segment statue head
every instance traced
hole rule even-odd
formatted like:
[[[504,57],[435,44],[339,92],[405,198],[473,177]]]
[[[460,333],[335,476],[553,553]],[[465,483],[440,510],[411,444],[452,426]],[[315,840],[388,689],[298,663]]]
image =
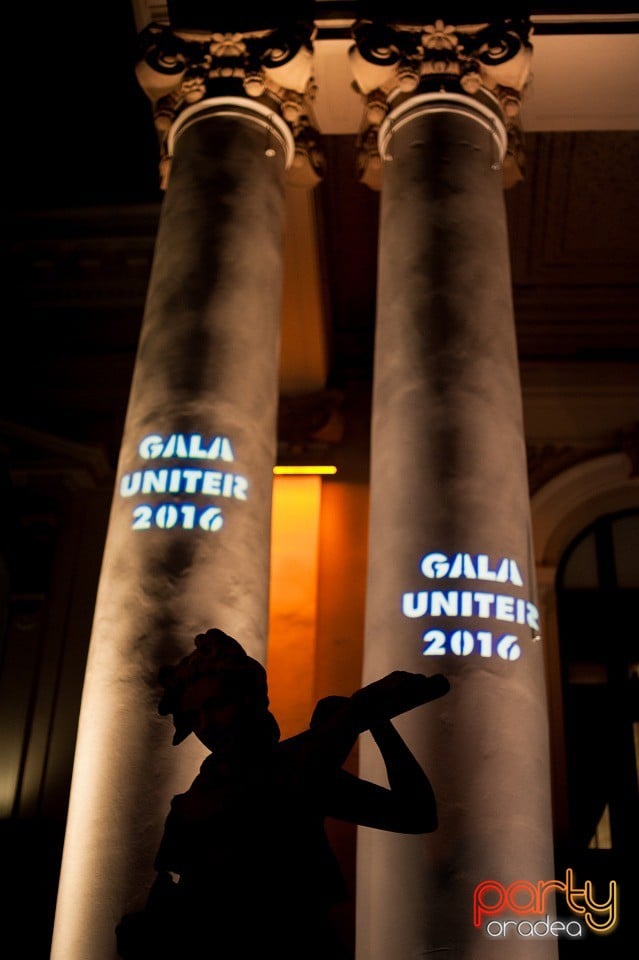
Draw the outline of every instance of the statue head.
[[[266,671],[258,661],[248,655],[239,642],[219,629],[215,628],[195,636],[195,649],[173,666],[161,667],[159,680],[164,689],[158,708],[160,715],[172,714],[175,728],[173,744],[180,744],[192,731],[211,749],[230,736],[254,736],[268,727],[272,739],[278,739],[279,733],[276,722],[268,710],[269,704]]]

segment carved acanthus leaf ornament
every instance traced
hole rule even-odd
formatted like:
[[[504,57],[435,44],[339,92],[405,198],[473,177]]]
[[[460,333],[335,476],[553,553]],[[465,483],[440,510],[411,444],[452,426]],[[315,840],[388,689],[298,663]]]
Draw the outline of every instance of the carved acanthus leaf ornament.
[[[288,174],[290,182],[313,187],[323,175],[324,161],[320,139],[312,115],[312,102],[314,94],[313,63],[313,40],[315,29],[313,24],[299,23],[280,29],[238,33],[185,34],[158,23],[151,23],[139,34],[139,54],[136,70],[139,83],[152,102],[161,153],[160,165],[162,186],[166,186],[170,165],[168,134],[173,123],[182,110],[203,100],[224,96],[239,96],[257,101],[275,112],[288,124],[295,141],[295,158]]]
[[[528,19],[502,19],[489,23],[469,25],[451,25],[437,18],[433,24],[417,25],[390,24],[369,20],[355,22],[352,31],[354,42],[348,53],[356,86],[365,101],[365,113],[358,140],[361,179],[373,188],[380,188],[382,162],[378,151],[377,136],[382,121],[392,109],[414,95],[439,91],[461,93],[473,97],[488,93],[496,102],[508,134],[508,149],[503,164],[504,184],[508,186],[522,178],[522,155],[519,119],[521,97],[528,81],[532,51],[530,40],[532,29]]]

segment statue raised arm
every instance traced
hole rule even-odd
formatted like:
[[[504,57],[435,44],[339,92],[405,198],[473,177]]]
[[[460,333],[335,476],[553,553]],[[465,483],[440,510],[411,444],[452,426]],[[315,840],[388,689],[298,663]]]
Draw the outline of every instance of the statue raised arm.
[[[381,829],[409,833],[429,833],[437,826],[436,800],[429,779],[391,722],[393,716],[445,694],[450,687],[446,678],[396,671],[358,690],[350,697],[328,697],[318,702],[308,729],[283,741],[269,706],[266,671],[235,639],[215,628],[197,636],[195,650],[174,666],[163,669],[160,679],[164,689],[159,713],[174,716],[174,745],[193,732],[211,752],[188,791],[173,798],[156,860],[157,879],[145,910],[125,917],[118,927],[118,949],[125,960],[196,960],[247,960],[272,953],[280,960],[348,960],[349,955],[331,925],[331,907],[347,895],[339,867],[326,836],[324,819],[330,816]],[[365,781],[342,769],[349,752],[362,731],[369,730],[378,745],[387,769],[388,787]]]

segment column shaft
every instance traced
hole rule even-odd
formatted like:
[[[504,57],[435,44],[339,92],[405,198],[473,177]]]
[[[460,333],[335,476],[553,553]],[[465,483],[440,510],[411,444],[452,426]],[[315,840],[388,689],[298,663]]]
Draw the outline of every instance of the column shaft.
[[[372,431],[370,540],[364,664],[364,683],[395,669],[447,674],[452,691],[442,700],[406,714],[396,722],[431,777],[438,801],[440,826],[434,834],[412,837],[361,829],[359,843],[358,906],[358,957],[362,960],[405,960],[425,956],[481,960],[495,955],[493,940],[473,925],[473,890],[479,882],[553,879],[547,745],[547,722],[541,644],[535,641],[528,488],[504,201],[499,164],[498,127],[474,98],[457,95],[457,106],[429,93],[422,109],[394,110],[381,133],[387,137],[382,189]],[[554,945],[510,938],[508,958],[554,956]],[[362,745],[361,775],[379,781],[384,772],[371,742]]]
[[[172,795],[187,789],[205,752],[193,736],[180,747],[171,747],[172,723],[157,715],[157,669],[191,649],[195,634],[215,625],[239,639],[250,654],[264,662],[267,629],[269,545],[272,473],[275,457],[284,202],[285,135],[271,136],[261,113],[210,100],[179,131],[163,207],[125,427],[86,673],[52,954],[53,960],[111,960],[116,955],[114,928],[124,912],[142,904],[153,877],[153,862]]]

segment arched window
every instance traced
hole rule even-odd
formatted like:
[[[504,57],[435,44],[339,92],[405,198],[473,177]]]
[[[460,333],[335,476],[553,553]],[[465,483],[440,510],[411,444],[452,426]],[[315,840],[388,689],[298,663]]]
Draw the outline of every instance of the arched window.
[[[606,889],[608,880],[617,880],[621,902],[636,910],[631,891],[636,889],[639,819],[639,510],[629,510],[600,517],[573,540],[559,563],[557,577],[557,598],[565,725],[566,765],[570,834],[568,849],[562,852],[563,865],[575,868],[581,881],[590,880]],[[611,943],[601,943],[602,956],[617,958]]]

